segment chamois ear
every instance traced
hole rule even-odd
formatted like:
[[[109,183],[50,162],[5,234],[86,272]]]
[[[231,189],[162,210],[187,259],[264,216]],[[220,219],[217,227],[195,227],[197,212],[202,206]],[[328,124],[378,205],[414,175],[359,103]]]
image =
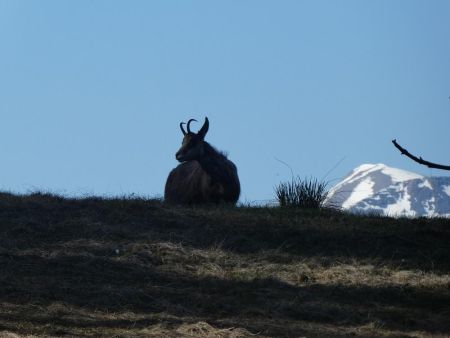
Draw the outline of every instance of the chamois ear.
[[[208,131],[209,127],[209,121],[207,117],[205,117],[205,121],[203,125],[197,134],[199,136],[203,139],[204,139]]]

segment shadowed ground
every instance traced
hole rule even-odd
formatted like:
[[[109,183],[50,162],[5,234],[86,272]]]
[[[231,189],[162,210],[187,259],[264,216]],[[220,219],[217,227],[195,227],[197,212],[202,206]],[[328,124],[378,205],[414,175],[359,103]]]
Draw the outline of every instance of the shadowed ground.
[[[310,336],[450,336],[450,275],[450,219],[394,219],[379,217],[358,217],[327,210],[318,211],[269,208],[221,207],[187,208],[165,207],[159,200],[91,198],[76,200],[40,194],[25,196],[0,194],[0,327],[0,335],[77,336],[231,337],[254,336],[287,337]]]

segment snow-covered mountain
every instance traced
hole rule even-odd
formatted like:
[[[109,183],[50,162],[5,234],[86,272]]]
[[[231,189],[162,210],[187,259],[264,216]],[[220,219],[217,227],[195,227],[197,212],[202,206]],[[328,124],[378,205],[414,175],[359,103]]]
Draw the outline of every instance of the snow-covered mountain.
[[[362,213],[378,213],[390,216],[407,216],[411,217],[424,216],[433,216],[450,217],[450,177],[427,177],[399,169],[389,167],[383,164],[363,164],[355,169],[346,177],[329,191],[325,204],[353,212]]]

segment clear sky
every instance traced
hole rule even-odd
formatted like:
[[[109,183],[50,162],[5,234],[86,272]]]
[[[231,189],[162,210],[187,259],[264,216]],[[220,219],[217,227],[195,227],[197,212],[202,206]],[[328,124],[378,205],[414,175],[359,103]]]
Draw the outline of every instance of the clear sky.
[[[183,137],[177,124],[190,118],[211,119],[207,141],[227,153],[238,167],[242,188],[241,202],[274,199],[273,187],[279,182],[290,179],[290,170],[275,158],[288,163],[297,175],[321,178],[340,161],[326,179],[334,182],[362,163],[381,163],[426,175],[449,175],[446,171],[431,170],[401,156],[389,141],[394,138],[414,154],[423,156],[427,160],[450,165],[450,1],[403,0],[367,1],[124,1],[105,0],[49,1],[0,0],[0,189],[15,192],[46,191],[68,195],[125,195],[162,196],[167,173],[177,164],[174,155]]]

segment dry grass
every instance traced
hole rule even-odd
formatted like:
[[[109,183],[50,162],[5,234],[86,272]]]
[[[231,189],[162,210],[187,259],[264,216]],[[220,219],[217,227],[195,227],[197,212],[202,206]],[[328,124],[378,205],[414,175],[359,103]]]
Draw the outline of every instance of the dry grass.
[[[227,207],[183,208],[166,207],[159,200],[89,198],[77,200],[39,194],[24,196],[0,194],[0,337],[207,337],[342,337],[351,335],[365,337],[441,337],[450,335],[450,219],[394,219],[379,217],[358,217],[327,210]]]

